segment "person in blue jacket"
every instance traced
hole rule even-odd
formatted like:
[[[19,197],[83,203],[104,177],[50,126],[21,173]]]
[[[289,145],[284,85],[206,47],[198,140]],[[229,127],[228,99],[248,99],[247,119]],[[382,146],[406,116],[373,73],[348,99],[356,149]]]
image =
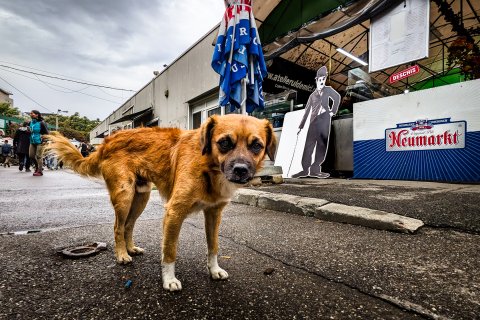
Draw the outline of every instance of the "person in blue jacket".
[[[43,176],[42,157],[42,136],[49,133],[47,126],[41,114],[38,110],[32,110],[30,114],[32,120],[30,123],[30,131],[31,131],[29,152],[29,156],[33,165],[35,166],[35,171],[32,176]]]
[[[5,159],[3,165],[5,167],[10,167],[10,163],[12,146],[8,142],[5,138],[4,143],[1,148],[1,151],[2,155],[4,158]]]

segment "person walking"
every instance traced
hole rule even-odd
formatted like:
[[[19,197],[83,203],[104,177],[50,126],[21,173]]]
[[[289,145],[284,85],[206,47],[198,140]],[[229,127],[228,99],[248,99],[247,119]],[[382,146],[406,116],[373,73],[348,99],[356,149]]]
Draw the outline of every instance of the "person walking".
[[[38,110],[32,110],[30,114],[32,120],[30,123],[30,131],[31,131],[29,152],[29,156],[31,160],[35,167],[35,171],[32,176],[43,176],[42,148],[42,136],[49,133],[47,126],[41,114]]]
[[[17,154],[19,158],[19,171],[23,171],[24,166],[25,168],[25,172],[31,172],[30,167],[30,159],[29,155],[30,139],[31,133],[29,125],[29,122],[24,122],[16,131],[14,137],[13,144]]]
[[[5,139],[1,149],[2,153],[3,158],[4,156],[4,161],[3,166],[6,167],[10,167],[10,163],[12,146],[7,142],[9,141]]]
[[[89,154],[89,148],[87,144],[83,141],[81,144],[81,153],[83,157],[87,157]]]
[[[330,175],[321,171],[321,166],[325,160],[328,147],[331,125],[331,118],[337,113],[341,100],[341,95],[330,86],[325,86],[326,80],[328,74],[326,66],[322,66],[317,72],[316,77],[316,84],[317,88],[309,97],[305,110],[304,116],[299,126],[298,136],[306,123],[309,114],[310,116],[310,124],[308,128],[307,135],[302,158],[302,166],[303,170],[293,175],[292,178],[307,177],[326,178]],[[315,158],[312,164],[312,158],[315,153]]]

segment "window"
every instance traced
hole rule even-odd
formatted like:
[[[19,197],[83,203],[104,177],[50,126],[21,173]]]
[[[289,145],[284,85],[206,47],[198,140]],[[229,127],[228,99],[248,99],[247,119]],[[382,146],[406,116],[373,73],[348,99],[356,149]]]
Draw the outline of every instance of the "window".
[[[192,129],[196,129],[200,127],[202,122],[201,119],[201,112],[197,112],[193,114],[192,125]]]
[[[199,128],[210,116],[215,115],[223,115],[222,107],[218,106],[218,95],[216,94],[208,98],[199,102],[192,104],[190,108],[191,111],[190,116],[190,128],[195,129]]]
[[[216,107],[207,111],[208,117],[212,116],[213,115],[221,115],[221,107]]]

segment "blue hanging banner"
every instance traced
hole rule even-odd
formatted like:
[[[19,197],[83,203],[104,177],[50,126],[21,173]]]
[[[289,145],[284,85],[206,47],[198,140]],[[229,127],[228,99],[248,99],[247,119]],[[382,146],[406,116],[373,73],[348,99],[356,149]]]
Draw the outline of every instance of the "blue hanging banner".
[[[211,66],[220,76],[220,82],[219,103],[222,107],[230,105],[232,111],[236,108],[240,108],[242,103],[242,79],[246,79],[246,111],[249,113],[256,109],[264,109],[264,103],[262,85],[264,79],[267,75],[266,65],[264,60],[263,53],[254,18],[251,5],[252,0],[242,0],[236,1],[230,0],[226,0],[225,3],[227,7],[219,29],[217,40],[213,54]]]

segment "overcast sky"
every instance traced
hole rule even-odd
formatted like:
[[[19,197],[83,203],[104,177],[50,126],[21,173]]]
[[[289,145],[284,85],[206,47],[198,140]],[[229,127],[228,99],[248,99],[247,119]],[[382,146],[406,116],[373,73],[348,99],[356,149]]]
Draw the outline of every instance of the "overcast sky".
[[[103,119],[127,100],[135,92],[105,89],[48,78],[12,69],[14,68],[118,88],[137,91],[152,79],[154,70],[162,71],[164,63],[168,65],[210,30],[221,20],[224,10],[224,0],[15,0],[0,0],[0,87],[13,93],[14,106],[23,111],[35,109],[45,113],[55,113],[57,109],[68,110],[70,115],[76,112],[91,119]]]

